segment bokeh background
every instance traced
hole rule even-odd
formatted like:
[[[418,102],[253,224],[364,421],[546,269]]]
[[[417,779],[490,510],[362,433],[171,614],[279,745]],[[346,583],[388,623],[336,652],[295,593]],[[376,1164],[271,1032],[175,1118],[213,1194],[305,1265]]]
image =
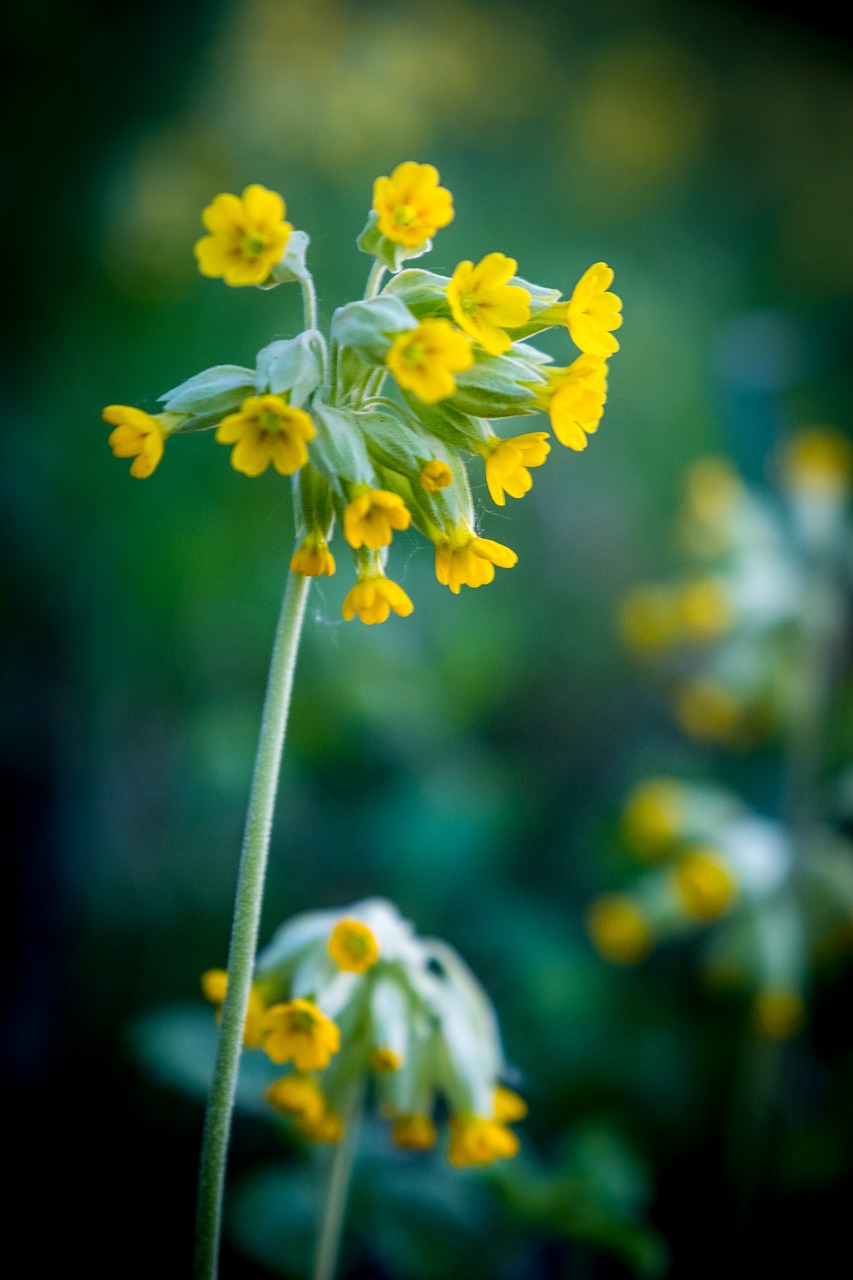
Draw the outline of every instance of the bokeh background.
[[[393,569],[417,605],[413,617],[369,629],[339,618],[348,569],[315,585],[299,665],[264,915],[263,938],[288,914],[380,893],[460,950],[492,994],[530,1115],[513,1175],[461,1179],[438,1161],[385,1157],[369,1134],[343,1262],[351,1277],[699,1277],[720,1267],[792,1274],[842,1245],[853,1178],[853,981],[845,958],[815,980],[806,1028],[787,1045],[755,1048],[742,1002],[707,987],[689,938],[630,971],[606,965],[583,928],[589,898],[627,877],[618,819],[627,789],[644,774],[666,771],[726,779],[757,800],[773,794],[777,754],[732,756],[685,739],[656,683],[623,648],[615,618],[622,593],[672,562],[671,527],[684,468],[705,453],[726,454],[757,487],[768,484],[768,457],[791,430],[818,420],[851,430],[853,264],[853,58],[831,7],[602,0],[598,4],[240,0],[172,5],[44,2],[14,6],[7,27],[5,451],[2,470],[3,755],[8,858],[4,1021],[15,1176],[34,1221],[22,1229],[45,1268],[79,1256],[90,1274],[187,1274],[202,1101],[158,1053],[151,1017],[199,1001],[199,972],[224,961],[240,836],[271,637],[293,530],[286,483],[238,476],[209,436],[186,437],[145,484],[111,458],[99,410],[113,401],[154,409],[156,396],[208,364],[251,363],[258,347],[299,327],[298,290],[229,290],[197,275],[191,249],[210,197],[256,180],[284,193],[292,221],[310,233],[322,317],[361,292],[368,262],[355,248],[376,176],[411,158],[436,164],[458,210],[427,264],[440,272],[497,248],[518,258],[523,276],[568,290],[592,261],[612,264],[626,313],[603,426],[583,456],[555,450],[526,499],[495,512],[478,484],[485,533],[518,549],[521,563],[487,589],[453,597],[434,582],[429,547],[395,538]],[[298,1275],[311,1161],[260,1115],[243,1115],[235,1129],[232,1208],[223,1276]],[[298,1179],[297,1209],[282,1209],[273,1194],[277,1171]]]

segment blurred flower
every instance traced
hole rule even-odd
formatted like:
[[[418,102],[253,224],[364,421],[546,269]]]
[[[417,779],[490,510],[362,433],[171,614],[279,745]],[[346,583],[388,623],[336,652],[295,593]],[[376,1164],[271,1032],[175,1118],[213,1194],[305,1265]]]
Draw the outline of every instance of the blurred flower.
[[[326,1113],[326,1100],[315,1078],[297,1073],[293,1073],[275,1081],[265,1089],[264,1098],[277,1110],[310,1125],[316,1125]]]
[[[683,808],[683,789],[675,780],[654,778],[647,780],[635,787],[626,802],[622,818],[622,830],[627,845],[635,852],[646,858],[657,858],[670,849],[679,832],[679,824]]]
[[[103,420],[114,426],[108,441],[115,458],[133,458],[129,473],[136,478],[146,478],[152,474],[163,456],[166,432],[160,416],[153,416],[131,406],[113,405],[106,407],[102,413]]]
[[[789,441],[782,452],[781,467],[784,480],[792,490],[827,498],[843,495],[849,491],[853,477],[853,443],[838,430],[815,427],[798,432]]]
[[[448,190],[439,186],[439,175],[434,166],[407,161],[397,166],[390,177],[379,177],[374,182],[373,207],[377,214],[379,230],[389,239],[410,248],[419,247],[431,238],[437,230],[449,224],[454,215],[452,195]]]
[[[446,319],[425,320],[415,329],[401,334],[395,338],[386,357],[386,363],[401,388],[413,391],[425,404],[433,404],[452,395],[457,386],[453,374],[469,369],[474,360],[469,340],[453,328]]]
[[[223,418],[216,431],[216,439],[219,443],[236,445],[231,454],[231,464],[234,469],[250,477],[261,475],[271,463],[277,472],[285,476],[292,475],[308,462],[307,442],[315,437],[315,429],[310,417],[304,410],[291,407],[279,395],[263,395],[243,400],[240,411]]]
[[[360,921],[351,919],[343,919],[336,924],[329,938],[328,949],[330,955],[340,969],[345,972],[364,973],[376,962],[379,956],[379,948],[376,938],[368,926]]]
[[[397,1148],[412,1150],[426,1150],[435,1146],[437,1139],[437,1131],[433,1121],[429,1116],[415,1114],[396,1116],[392,1123],[391,1140]]]
[[[380,573],[368,572],[359,576],[356,583],[349,591],[344,600],[342,608],[343,617],[348,621],[352,620],[357,613],[362,622],[369,625],[386,621],[392,610],[399,616],[406,617],[413,611],[414,606],[405,591],[397,584]]]
[[[715,919],[730,909],[737,897],[737,883],[731,871],[717,852],[711,849],[692,848],[681,853],[675,862],[672,874],[673,884],[681,906],[688,916],[701,921]]]
[[[689,582],[682,587],[679,596],[679,603],[683,632],[686,639],[700,643],[715,640],[731,628],[734,620],[734,613],[724,582],[718,578],[702,577]]]
[[[797,1033],[802,1027],[805,1021],[805,1005],[802,995],[795,990],[784,988],[769,988],[758,992],[754,1000],[753,1013],[754,1026],[757,1033],[766,1039],[781,1040],[789,1038]]]
[[[457,266],[447,287],[447,296],[453,318],[461,329],[492,355],[499,355],[511,349],[511,340],[505,329],[518,327],[528,322],[530,311],[530,293],[525,289],[508,283],[517,271],[517,261],[501,253],[490,253],[475,266],[471,261],[464,261]]]
[[[394,530],[401,531],[407,529],[411,521],[411,516],[402,498],[396,494],[382,489],[368,489],[357,496],[347,505],[343,519],[344,534],[351,547],[358,549],[365,545],[374,551],[391,544]]]
[[[339,1048],[340,1032],[336,1024],[323,1014],[312,1000],[297,998],[283,1003],[274,1004],[266,1010],[263,1020],[263,1049],[274,1063],[282,1064],[292,1061],[298,1071],[322,1070]]]
[[[496,1159],[515,1156],[518,1151],[518,1139],[514,1132],[496,1120],[473,1116],[456,1115],[450,1119],[451,1138],[447,1157],[454,1167],[465,1167],[489,1164]]]
[[[252,184],[244,189],[241,197],[231,194],[221,194],[203,211],[202,219],[210,234],[200,239],[194,249],[201,273],[206,276],[223,278],[229,286],[257,285],[263,283],[284,252],[293,226],[284,220],[285,204],[280,195],[258,184]]]
[[[604,894],[595,899],[588,909],[586,921],[589,934],[594,944],[604,957],[616,964],[633,965],[643,959],[652,947],[652,936],[649,926],[634,900],[626,894]]]
[[[619,608],[619,621],[622,637],[631,648],[642,654],[656,654],[666,651],[680,633],[681,615],[677,594],[672,588],[655,584],[642,584],[630,588],[622,597]]]
[[[676,699],[676,712],[679,723],[686,733],[700,741],[731,743],[735,741],[743,722],[743,705],[731,691],[709,678],[697,678],[684,682]]]
[[[250,989],[243,1035],[243,1043],[246,1048],[258,1048],[262,1042],[264,1027],[265,1001],[262,992],[256,983]],[[220,1007],[224,1002],[227,991],[227,971],[223,969],[212,969],[204,972],[201,979],[202,990],[206,999]]]

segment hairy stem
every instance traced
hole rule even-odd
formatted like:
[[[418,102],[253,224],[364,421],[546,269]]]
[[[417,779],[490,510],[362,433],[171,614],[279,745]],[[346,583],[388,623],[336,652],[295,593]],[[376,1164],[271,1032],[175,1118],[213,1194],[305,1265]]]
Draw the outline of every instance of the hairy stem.
[[[386,268],[379,259],[375,259],[371,268],[368,278],[363,299],[368,300],[374,297],[378,294]]]
[[[315,329],[317,325],[317,302],[315,289],[312,276],[309,274],[299,279],[302,291],[303,303],[304,329]]]

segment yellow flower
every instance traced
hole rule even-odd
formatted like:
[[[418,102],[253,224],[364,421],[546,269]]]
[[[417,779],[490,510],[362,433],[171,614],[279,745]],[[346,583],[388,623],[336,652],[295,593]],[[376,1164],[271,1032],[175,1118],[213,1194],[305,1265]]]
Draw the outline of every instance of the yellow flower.
[[[522,287],[509,285],[508,281],[516,274],[517,261],[497,252],[486,255],[476,266],[470,261],[464,261],[457,266],[447,286],[447,296],[453,318],[461,329],[492,355],[499,355],[509,350],[512,341],[504,329],[518,327],[526,323],[530,314],[530,293]]]
[[[257,285],[263,283],[284,252],[293,227],[289,222],[284,221],[285,203],[280,195],[258,184],[252,184],[244,189],[241,197],[231,194],[221,194],[202,212],[202,220],[210,234],[201,238],[194,248],[200,272],[207,277],[221,277],[230,286]]]
[[[444,318],[425,320],[415,329],[403,332],[396,337],[386,356],[386,363],[401,388],[411,391],[425,403],[435,403],[453,394],[456,386],[454,374],[469,369],[473,362],[473,354],[470,341]]]
[[[713,525],[728,517],[743,492],[743,485],[731,463],[724,458],[709,457],[700,459],[689,468],[685,482],[687,512],[702,521]]]
[[[344,512],[343,526],[345,538],[354,549],[366,546],[374,551],[391,543],[394,530],[404,531],[411,523],[411,516],[401,496],[389,491],[380,489],[369,489],[359,495],[349,503]]]
[[[534,432],[503,440],[492,436],[485,458],[486,480],[491,497],[496,504],[504,506],[506,493],[515,498],[520,498],[532,488],[532,478],[528,468],[543,464],[550,450],[547,432]]]
[[[612,269],[602,262],[595,264],[586,271],[576,286],[566,307],[566,323],[571,337],[576,346],[586,354],[602,357],[607,357],[619,350],[619,344],[611,332],[622,325],[621,309],[622,303],[618,296],[608,291],[614,275]]]
[[[322,1070],[340,1047],[340,1034],[337,1025],[322,1013],[313,1001],[297,998],[285,1003],[276,1004],[267,1009],[264,1020],[265,1039],[262,1047],[274,1063],[282,1064],[292,1060],[298,1071]]]
[[[592,941],[605,958],[616,964],[629,965],[637,963],[647,955],[652,946],[652,934],[637,904],[628,895],[614,894],[603,894],[593,901],[587,913],[586,924]]]
[[[665,650],[679,638],[681,625],[681,613],[677,596],[672,589],[652,584],[640,584],[627,592],[620,603],[619,622],[623,639],[632,649],[640,653],[654,654]]]
[[[370,1056],[370,1063],[373,1070],[381,1074],[387,1074],[398,1070],[403,1064],[403,1059],[400,1054],[387,1046],[372,1048]]]
[[[318,1123],[326,1112],[326,1101],[321,1089],[314,1078],[296,1073],[277,1080],[268,1086],[263,1095],[275,1109],[311,1125]]]
[[[265,1002],[257,984],[253,984],[250,990],[243,1036],[243,1043],[246,1048],[252,1049],[260,1047],[262,1041],[264,1026]],[[202,991],[206,999],[219,1006],[223,1004],[227,991],[227,971],[223,969],[212,969],[204,972],[201,978]]]
[[[449,586],[453,594],[458,594],[462,585],[477,587],[491,582],[494,578],[495,566],[509,568],[516,564],[518,557],[511,549],[495,541],[478,537],[468,530],[455,534],[452,540],[443,540],[436,545],[435,571],[438,583]]]
[[[335,925],[328,942],[328,952],[339,968],[345,972],[363,973],[373,966],[379,957],[379,945],[371,929],[360,921],[353,919],[342,919]]]
[[[676,700],[676,715],[683,730],[697,740],[723,743],[735,740],[743,725],[742,704],[728,689],[707,678],[699,678],[684,683]]]
[[[423,489],[429,492],[439,491],[452,483],[453,476],[450,467],[440,460],[435,459],[427,462],[423,465],[419,474],[420,483]]]
[[[672,883],[684,912],[691,918],[702,921],[716,919],[730,909],[737,896],[737,883],[731,871],[713,849],[694,848],[681,855],[672,873]]]
[[[669,849],[677,836],[681,819],[681,803],[682,789],[678,783],[665,779],[652,779],[639,784],[629,795],[622,817],[622,830],[626,842],[632,850],[646,858],[658,858]]]
[[[392,610],[399,616],[406,617],[412,613],[414,607],[409,597],[401,587],[380,573],[366,573],[359,576],[356,583],[347,594],[343,602],[342,611],[345,620],[351,621],[357,613],[362,622],[368,625],[384,622]]]
[[[504,1086],[497,1086],[494,1091],[494,1113],[493,1118],[500,1123],[505,1124],[522,1120],[526,1117],[528,1109],[524,1099],[514,1091]]]
[[[146,478],[152,474],[163,456],[166,431],[160,418],[133,407],[121,405],[112,405],[105,408],[102,413],[103,420],[116,428],[110,434],[108,442],[116,458],[134,458],[129,473],[136,478]]]
[[[472,1115],[454,1115],[449,1123],[451,1137],[447,1157],[454,1167],[462,1167],[486,1165],[499,1158],[511,1157],[517,1154],[519,1147],[518,1139],[514,1132],[496,1120]]]
[[[297,1123],[298,1131],[312,1141],[323,1143],[337,1143],[343,1135],[343,1121],[339,1115],[328,1110],[316,1120],[311,1120],[306,1117],[300,1119]]]
[[[392,1141],[395,1146],[402,1149],[417,1150],[431,1149],[436,1144],[436,1130],[435,1125],[431,1118],[425,1115],[417,1114],[399,1115],[394,1120],[392,1128]]]
[[[287,476],[294,474],[308,461],[307,442],[315,437],[315,429],[310,417],[304,410],[289,406],[280,396],[267,394],[245,399],[239,411],[226,417],[216,429],[216,440],[222,444],[235,444],[231,454],[231,464],[234,470],[254,478],[264,472],[271,463],[280,474]]]
[[[681,591],[679,601],[684,637],[700,643],[717,639],[732,627],[733,612],[729,597],[722,582],[711,576],[690,581]]]
[[[431,165],[408,161],[397,166],[390,178],[385,176],[375,179],[373,195],[373,207],[378,216],[378,226],[381,233],[391,240],[410,248],[420,247],[435,234],[437,230],[449,224],[454,215],[452,195],[448,190],[439,186],[439,172]]]
[[[299,548],[294,552],[290,564],[291,571],[306,576],[333,575],[336,567],[334,558],[323,536],[319,532],[315,531],[306,536]]]
[[[547,403],[548,414],[556,436],[564,446],[580,451],[586,448],[588,435],[596,431],[602,417],[607,396],[607,363],[600,356],[583,354],[555,377],[556,386]]]
[[[848,490],[853,479],[853,443],[842,432],[829,428],[814,427],[797,433],[788,443],[782,454],[783,474],[789,486],[794,490],[817,497],[839,497]]]
[[[786,1039],[797,1033],[801,1028],[805,1020],[805,1003],[799,992],[786,987],[772,987],[758,993],[753,1008],[753,1025],[758,1034],[769,1039]]]

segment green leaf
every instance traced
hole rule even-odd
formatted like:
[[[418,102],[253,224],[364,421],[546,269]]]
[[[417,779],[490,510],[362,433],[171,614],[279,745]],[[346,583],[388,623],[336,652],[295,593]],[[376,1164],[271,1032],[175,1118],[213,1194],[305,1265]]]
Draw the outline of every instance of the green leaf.
[[[197,430],[204,426],[213,426],[218,424],[224,416],[237,410],[244,399],[255,393],[254,373],[250,369],[233,365],[223,365],[210,368],[190,378],[180,385],[159,397],[166,411],[187,416],[187,421],[177,430]]]
[[[383,365],[393,335],[417,328],[417,321],[402,300],[392,295],[380,294],[375,298],[365,301],[354,302],[337,309],[333,315],[331,329],[332,340],[344,348],[355,348],[365,359],[377,365]]]
[[[295,338],[273,342],[259,352],[256,361],[256,385],[258,393],[268,392],[278,395],[289,393],[289,404],[300,408],[320,385],[323,379],[326,365],[326,349],[324,337],[318,330],[306,330]]]
[[[374,472],[369,458],[365,441],[360,429],[357,415],[353,411],[328,405],[318,397],[312,403],[311,415],[316,429],[316,436],[308,448],[313,462],[322,470],[333,489],[345,497],[341,481],[353,484],[373,484]]]

